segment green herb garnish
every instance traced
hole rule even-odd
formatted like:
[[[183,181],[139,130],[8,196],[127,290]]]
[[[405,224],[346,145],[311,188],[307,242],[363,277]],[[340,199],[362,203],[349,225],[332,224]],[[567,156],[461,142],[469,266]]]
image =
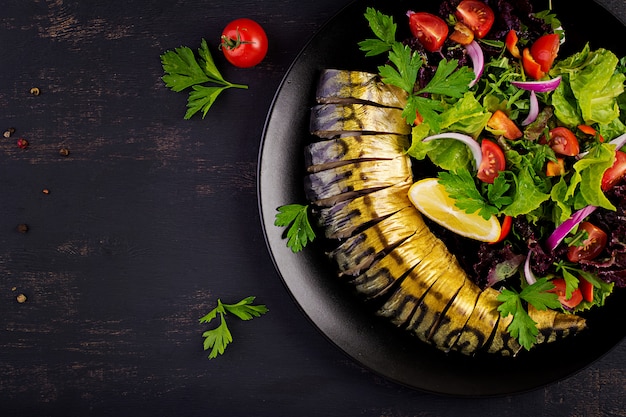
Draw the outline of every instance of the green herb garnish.
[[[546,308],[557,309],[561,307],[557,294],[549,291],[555,287],[546,277],[537,280],[534,284],[526,286],[519,294],[515,289],[503,289],[496,299],[503,303],[497,308],[503,318],[511,314],[513,318],[507,329],[511,336],[517,339],[522,347],[528,350],[536,343],[538,333],[537,324],[529,315],[524,305],[526,302],[538,310],[545,310]]]
[[[188,97],[187,110],[184,119],[190,119],[197,111],[202,111],[202,117],[204,118],[220,93],[229,88],[235,88],[248,89],[246,85],[231,83],[225,80],[217,68],[208,48],[207,42],[203,38],[197,56],[189,47],[180,47],[166,52],[160,57],[165,74],[162,78],[167,87],[176,92],[180,92],[188,88],[193,88]],[[208,86],[204,83],[217,84]]]
[[[469,89],[469,85],[474,77],[473,71],[467,67],[458,68],[458,60],[441,60],[432,79],[422,89],[415,89],[418,73],[424,62],[424,58],[418,53],[395,39],[396,26],[392,17],[383,14],[370,7],[366,9],[365,17],[368,21],[373,33],[379,39],[368,39],[359,43],[360,49],[365,52],[368,57],[388,52],[388,60],[392,63],[377,67],[384,83],[394,85],[402,89],[408,93],[408,100],[402,114],[408,124],[414,124],[418,113],[434,132],[439,132],[441,124],[441,113],[445,109],[439,96],[461,98]]]
[[[268,311],[265,305],[251,305],[255,298],[252,296],[246,298],[235,304],[224,304],[218,299],[218,305],[206,315],[199,319],[200,323],[209,323],[220,314],[220,322],[219,326],[203,333],[204,341],[204,350],[212,349],[209,355],[209,359],[214,359],[219,355],[223,354],[226,348],[233,340],[232,335],[226,323],[225,317],[228,312],[243,320],[248,320],[260,316]]]
[[[295,253],[301,251],[308,243],[313,241],[316,235],[310,224],[308,217],[308,205],[292,204],[279,207],[278,212],[275,217],[275,226],[284,227],[289,227],[287,231],[287,246]]]

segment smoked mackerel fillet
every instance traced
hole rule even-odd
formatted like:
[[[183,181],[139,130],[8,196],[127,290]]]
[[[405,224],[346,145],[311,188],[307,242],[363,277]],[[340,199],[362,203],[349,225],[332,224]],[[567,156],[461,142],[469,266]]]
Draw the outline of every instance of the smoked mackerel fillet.
[[[305,194],[312,206],[315,224],[334,245],[328,254],[337,267],[337,275],[349,285],[365,300],[377,300],[377,314],[442,351],[457,351],[466,355],[485,352],[514,357],[522,347],[506,330],[513,317],[502,318],[497,310],[499,290],[491,288],[481,289],[472,281],[442,241],[433,234],[419,212],[409,201],[408,191],[413,182],[412,163],[406,152],[410,144],[410,129],[401,114],[408,95],[401,90],[383,83],[378,76],[367,72],[328,69],[321,72],[316,92],[316,104],[311,108],[310,131],[313,141],[304,150],[307,174],[304,180]],[[576,333],[585,328],[585,320],[577,316],[551,311],[539,311],[531,308],[529,314],[538,325],[538,343],[547,343]]]

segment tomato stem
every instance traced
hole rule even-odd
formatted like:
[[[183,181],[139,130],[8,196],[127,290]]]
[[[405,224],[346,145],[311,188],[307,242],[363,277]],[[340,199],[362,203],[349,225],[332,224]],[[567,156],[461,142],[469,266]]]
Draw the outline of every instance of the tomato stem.
[[[237,29],[237,38],[235,39],[222,34],[221,39],[222,41],[219,47],[220,50],[224,48],[231,50],[235,49],[241,45],[255,43],[252,41],[242,41],[240,33]]]

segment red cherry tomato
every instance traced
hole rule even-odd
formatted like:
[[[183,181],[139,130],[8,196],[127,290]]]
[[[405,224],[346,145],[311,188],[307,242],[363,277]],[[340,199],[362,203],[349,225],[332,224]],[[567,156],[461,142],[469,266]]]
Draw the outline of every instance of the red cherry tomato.
[[[554,284],[555,288],[549,291],[556,293],[561,304],[566,307],[571,308],[575,307],[582,301],[583,297],[581,292],[578,288],[573,291],[569,299],[566,298],[566,284],[564,279],[560,278],[557,278],[550,281]]]
[[[484,138],[481,143],[482,161],[478,169],[477,177],[482,181],[486,183],[493,183],[495,178],[499,175],[499,173],[505,169],[506,163],[504,154],[500,147],[495,143]]]
[[[228,61],[235,66],[242,68],[246,68],[254,66],[258,64],[263,60],[267,53],[268,47],[268,41],[266,33],[258,23],[248,18],[240,18],[229,23],[222,32],[220,48]]]
[[[541,69],[541,65],[538,63],[536,61],[531,54],[530,50],[528,48],[524,48],[522,55],[522,63],[524,70],[528,75],[536,80],[539,80],[545,77],[546,73]]]
[[[572,131],[565,127],[556,127],[549,131],[550,140],[549,141],[549,145],[554,151],[556,153],[566,156],[576,156],[579,152],[579,144],[578,140]]]
[[[607,191],[623,179],[626,174],[626,153],[617,150],[615,160],[612,166],[604,172],[601,184],[602,191]]]
[[[425,12],[416,12],[410,11],[406,14],[409,16],[409,28],[414,37],[416,37],[428,52],[434,52],[440,50],[448,35],[448,26],[443,19],[435,15]]]
[[[472,30],[476,38],[481,39],[489,32],[494,22],[495,18],[493,10],[488,5],[481,1],[475,0],[462,0],[456,8],[455,14],[457,18]]]
[[[577,126],[579,130],[588,135],[594,136],[594,137],[598,136],[598,140],[601,142],[604,142],[604,137],[603,139],[602,135],[598,135],[598,133],[595,128],[591,126],[583,124],[581,124]]]
[[[519,59],[521,56],[517,43],[518,43],[518,38],[517,34],[515,30],[511,29],[507,34],[505,40],[505,44],[507,49],[512,56]]]
[[[571,262],[578,262],[581,260],[590,260],[595,258],[600,254],[607,244],[607,235],[603,230],[589,222],[582,222],[578,227],[578,231],[585,231],[588,235],[586,239],[584,239],[581,246],[570,246],[568,250],[567,257]]]
[[[501,232],[498,238],[495,242],[491,242],[490,244],[493,244],[501,242],[507,237],[512,227],[512,222],[513,218],[510,216],[505,216],[502,221],[501,228]]]
[[[563,158],[558,158],[556,159],[558,160],[554,161],[549,160],[546,165],[546,175],[550,177],[563,175],[565,172],[565,163]]]
[[[530,53],[534,59],[540,66],[542,71],[546,73],[549,71],[558,52],[560,44],[560,39],[558,34],[548,34],[540,37],[534,42],[530,49]]]
[[[518,139],[523,136],[522,132],[510,118],[501,110],[496,110],[492,115],[487,124],[487,126],[501,134],[506,138],[511,140]]]
[[[584,300],[590,302],[592,302],[594,298],[593,295],[593,284],[581,277],[580,279],[579,277],[579,283],[578,287],[580,290]]]

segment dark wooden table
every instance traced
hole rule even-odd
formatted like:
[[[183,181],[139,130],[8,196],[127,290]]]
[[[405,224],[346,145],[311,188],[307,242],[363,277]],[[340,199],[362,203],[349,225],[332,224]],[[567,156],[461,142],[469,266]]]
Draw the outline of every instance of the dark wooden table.
[[[363,368],[330,343],[308,322],[283,285],[266,250],[257,205],[256,174],[258,152],[265,119],[275,92],[288,67],[310,36],[348,1],[344,0],[186,1],[113,0],[105,2],[4,0],[0,17],[0,132],[14,126],[15,133],[0,144],[0,416],[352,416],[520,416],[626,416],[626,341],[594,364],[565,380],[531,392],[489,399],[460,399],[422,393],[391,382]],[[164,88],[159,55],[182,44],[195,48],[206,38],[226,79],[250,85],[248,90],[226,91],[206,116],[183,120],[186,96]],[[269,307],[269,314],[249,322],[229,321],[235,340],[223,356],[210,361],[202,348],[202,332],[208,328],[197,321],[218,302],[235,302],[250,294]],[[271,44],[267,59],[255,69],[235,69],[215,50],[222,27],[232,19],[244,16],[254,18],[266,28]],[[601,0],[626,22],[625,0]],[[27,150],[15,145],[18,137],[29,141]],[[40,95],[30,94],[32,86],[40,89]]]

